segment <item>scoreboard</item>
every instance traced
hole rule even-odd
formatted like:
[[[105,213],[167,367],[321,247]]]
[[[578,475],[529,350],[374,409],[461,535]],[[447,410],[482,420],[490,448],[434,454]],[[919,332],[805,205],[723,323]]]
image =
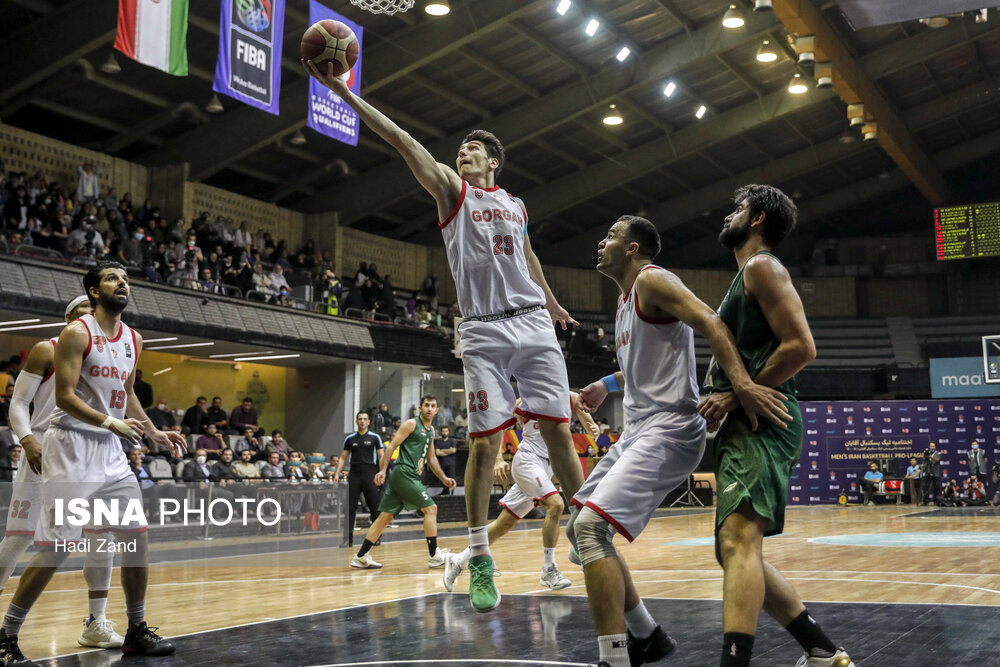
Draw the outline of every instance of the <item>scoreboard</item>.
[[[1000,256],[1000,203],[994,202],[939,208],[934,210],[937,259],[943,260],[995,256]]]

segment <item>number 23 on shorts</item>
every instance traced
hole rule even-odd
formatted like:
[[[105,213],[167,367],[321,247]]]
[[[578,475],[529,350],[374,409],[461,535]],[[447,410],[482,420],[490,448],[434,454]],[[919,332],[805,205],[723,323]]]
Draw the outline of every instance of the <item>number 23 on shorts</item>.
[[[470,413],[478,411],[485,411],[489,408],[487,392],[481,390],[477,392],[469,392],[469,411]]]

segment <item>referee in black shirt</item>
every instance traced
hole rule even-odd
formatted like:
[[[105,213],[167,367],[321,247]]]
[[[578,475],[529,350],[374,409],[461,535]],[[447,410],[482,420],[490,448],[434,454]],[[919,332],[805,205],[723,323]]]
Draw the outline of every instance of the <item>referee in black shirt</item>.
[[[341,547],[353,546],[353,533],[358,502],[363,492],[373,523],[377,517],[377,510],[380,500],[380,494],[374,479],[385,451],[384,445],[379,435],[369,431],[370,419],[367,411],[360,411],[356,417],[357,431],[346,437],[334,477],[335,483],[339,483],[341,472],[350,456],[348,512],[345,528],[345,539]]]

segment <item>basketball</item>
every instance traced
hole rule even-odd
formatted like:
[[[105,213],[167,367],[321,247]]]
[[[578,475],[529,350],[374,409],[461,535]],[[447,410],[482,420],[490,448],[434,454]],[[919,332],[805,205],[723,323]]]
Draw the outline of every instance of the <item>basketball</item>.
[[[333,62],[333,74],[339,76],[350,70],[357,61],[359,53],[359,44],[353,31],[345,24],[335,20],[328,19],[319,21],[308,28],[302,36],[300,50],[301,57],[305,60],[311,60],[321,71],[325,70],[327,62]]]

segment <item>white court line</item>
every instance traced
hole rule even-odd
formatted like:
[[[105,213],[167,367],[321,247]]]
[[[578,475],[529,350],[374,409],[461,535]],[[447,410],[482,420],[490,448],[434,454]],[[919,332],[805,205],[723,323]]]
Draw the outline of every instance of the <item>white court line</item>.
[[[543,665],[547,665],[571,667],[587,667],[587,663],[563,662],[556,662],[544,660],[529,660],[494,658],[488,659],[476,659],[464,658],[459,659],[411,660],[398,660],[340,663],[329,663],[312,667],[349,667],[383,665],[410,665],[455,663],[466,664],[481,664],[485,663]]]

